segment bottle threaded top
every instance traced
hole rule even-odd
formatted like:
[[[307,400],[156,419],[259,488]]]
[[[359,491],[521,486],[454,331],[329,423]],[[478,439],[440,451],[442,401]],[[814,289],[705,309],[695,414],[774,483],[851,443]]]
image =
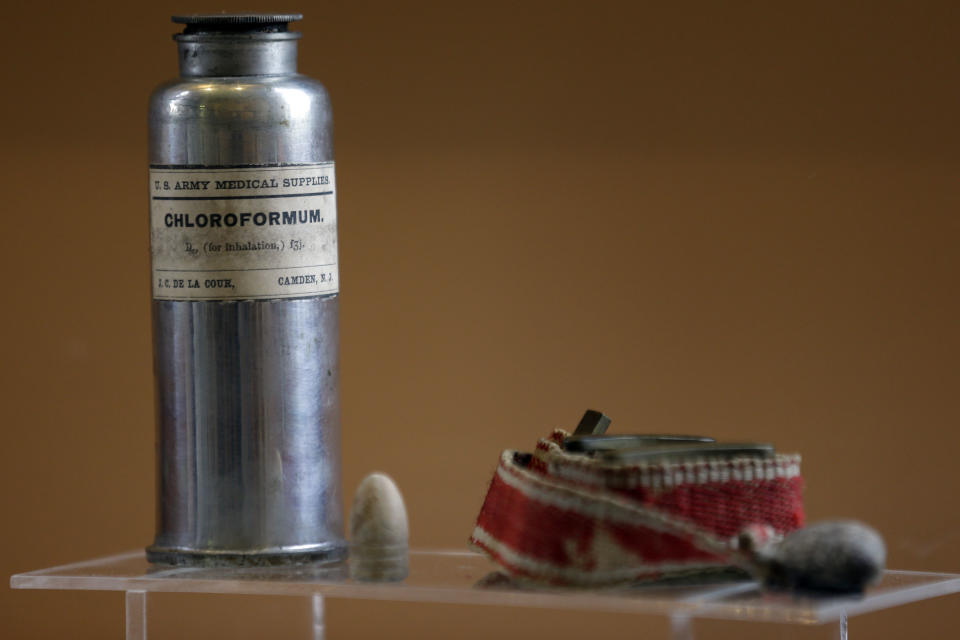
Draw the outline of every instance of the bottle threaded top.
[[[209,14],[175,15],[171,17],[172,22],[185,25],[184,34],[209,33],[287,32],[289,23],[302,20],[302,14],[296,13],[214,13]]]

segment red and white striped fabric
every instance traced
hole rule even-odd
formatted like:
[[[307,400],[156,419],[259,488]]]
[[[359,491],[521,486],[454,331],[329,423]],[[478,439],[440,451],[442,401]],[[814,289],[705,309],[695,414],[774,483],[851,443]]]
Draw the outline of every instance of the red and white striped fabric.
[[[778,454],[770,458],[734,457],[705,457],[638,464],[615,464],[588,456],[565,452],[561,445],[568,433],[558,429],[548,438],[540,440],[533,455],[504,451],[479,515],[470,541],[515,577],[557,584],[597,585],[655,579],[714,570],[730,565],[739,532],[761,527],[781,536],[804,525],[799,455]]]

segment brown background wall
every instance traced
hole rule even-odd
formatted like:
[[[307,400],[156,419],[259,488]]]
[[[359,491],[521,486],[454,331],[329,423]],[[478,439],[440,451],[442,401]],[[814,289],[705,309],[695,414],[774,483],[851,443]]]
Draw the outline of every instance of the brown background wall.
[[[463,547],[499,449],[528,447],[551,427],[572,425],[586,406],[606,410],[618,431],[706,432],[727,439],[762,439],[804,454],[809,518],[851,516],[873,523],[887,536],[892,567],[960,572],[960,515],[956,510],[960,375],[958,171],[960,92],[960,12],[956,3],[769,3],[485,2],[333,2],[303,3],[301,70],[328,84],[336,109],[341,228],[344,479],[347,498],[367,471],[389,471],[405,492],[417,547]],[[237,7],[159,3],[7,7],[3,46],[2,266],[6,288],[2,316],[1,576],[143,546],[153,535],[153,448],[146,199],[145,102],[151,87],[176,72],[170,13]],[[331,601],[329,638],[404,637],[665,637],[661,619],[478,608]],[[0,637],[122,637],[120,595],[16,592],[1,588]],[[242,637],[289,637],[305,628],[305,605],[293,599],[167,598],[168,614],[154,637],[228,637],[205,626],[200,613],[215,613]],[[954,597],[852,621],[858,637],[947,637],[960,621]],[[704,624],[704,635],[761,637],[788,629]]]

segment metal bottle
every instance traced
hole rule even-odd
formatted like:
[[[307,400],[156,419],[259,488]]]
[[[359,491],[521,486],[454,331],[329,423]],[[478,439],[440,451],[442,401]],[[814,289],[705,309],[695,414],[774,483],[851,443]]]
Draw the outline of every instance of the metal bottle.
[[[302,18],[297,14],[237,14],[173,17],[185,30],[176,36],[181,78],[157,88],[150,99],[149,144],[154,291],[153,318],[157,432],[157,532],[147,557],[153,562],[180,564],[261,564],[339,559],[345,555],[341,499],[337,265],[331,110],[328,95],[321,84],[296,73],[298,33],[287,30],[288,23]],[[319,226],[323,210],[323,250],[334,257],[318,266],[302,259],[291,267],[283,261],[298,254],[296,233]],[[290,179],[307,185],[295,192],[267,187]]]

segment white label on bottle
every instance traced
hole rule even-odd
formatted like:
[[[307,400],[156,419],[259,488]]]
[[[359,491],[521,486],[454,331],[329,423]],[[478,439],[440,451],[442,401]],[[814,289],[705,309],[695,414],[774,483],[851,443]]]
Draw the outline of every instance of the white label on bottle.
[[[339,285],[334,162],[317,164],[273,167],[201,168],[150,167],[150,194],[153,297],[160,300],[228,300],[302,297],[338,293]]]

